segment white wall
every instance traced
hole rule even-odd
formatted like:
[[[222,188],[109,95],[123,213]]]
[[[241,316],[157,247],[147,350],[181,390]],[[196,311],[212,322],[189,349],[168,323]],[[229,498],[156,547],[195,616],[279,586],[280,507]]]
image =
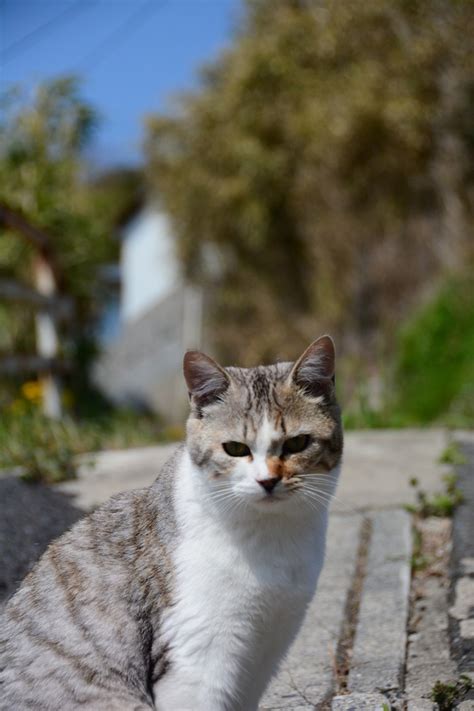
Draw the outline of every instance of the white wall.
[[[140,404],[156,410],[169,422],[180,422],[188,408],[188,398],[182,374],[182,358],[186,348],[202,348],[203,328],[203,297],[201,290],[184,282],[174,250],[174,242],[167,219],[155,209],[146,206],[124,229],[121,256],[121,306],[120,332],[112,339],[103,338],[103,351],[94,368],[94,380],[109,398],[118,404]]]
[[[153,207],[146,207],[124,228],[121,255],[122,288],[121,295],[121,316],[124,323],[134,320],[174,290],[180,282],[180,271],[169,224],[165,216]]]

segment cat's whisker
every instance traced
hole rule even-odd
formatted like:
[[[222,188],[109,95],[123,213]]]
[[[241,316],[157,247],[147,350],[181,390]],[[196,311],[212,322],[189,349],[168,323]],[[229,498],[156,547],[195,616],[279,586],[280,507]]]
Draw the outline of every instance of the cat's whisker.
[[[339,473],[333,473],[329,472],[324,474],[320,473],[310,473],[300,475],[306,480],[315,480],[322,481],[337,482],[339,478]]]
[[[221,509],[221,511],[222,515],[227,516],[231,511],[239,509],[238,508],[240,503],[238,498],[234,496],[234,497],[231,498],[223,502]]]
[[[311,484],[307,482],[303,483],[303,488],[307,491],[316,491],[331,497],[333,496],[333,487],[329,488],[325,488],[316,484]]]
[[[303,487],[304,492],[309,495],[316,495],[321,498],[322,498],[329,503],[336,499],[344,506],[344,502],[340,501],[336,496],[333,491],[329,491],[319,488],[320,487],[308,486],[307,485]]]
[[[333,490],[334,487],[326,488],[322,487],[322,486],[306,482],[302,485],[306,490],[315,491],[316,491],[327,494],[328,496],[332,496],[334,495]]]
[[[307,505],[318,513],[325,511],[327,507],[323,506],[321,502],[317,500],[312,500],[311,498],[307,498],[306,497],[305,502]]]
[[[230,494],[226,496],[216,497],[212,497],[211,500],[214,503],[222,503],[222,504],[234,498],[233,495]]]
[[[320,492],[315,491],[309,492],[305,490],[304,495],[318,500],[328,505],[331,503],[331,499],[328,498],[320,494]]]
[[[213,502],[225,510],[229,509],[238,502],[238,498],[234,495],[227,495],[229,496],[218,498],[220,499],[214,500],[213,501]]]
[[[325,491],[318,488],[317,489],[313,489],[309,486],[304,489],[309,492],[315,491],[317,493],[322,496],[326,496],[329,504],[333,501],[343,508],[347,513],[360,514],[360,511],[359,511],[344,501],[334,493]]]
[[[211,493],[210,498],[212,500],[219,500],[224,499],[230,497],[234,497],[235,495],[233,491],[229,490],[230,491],[216,492]]]

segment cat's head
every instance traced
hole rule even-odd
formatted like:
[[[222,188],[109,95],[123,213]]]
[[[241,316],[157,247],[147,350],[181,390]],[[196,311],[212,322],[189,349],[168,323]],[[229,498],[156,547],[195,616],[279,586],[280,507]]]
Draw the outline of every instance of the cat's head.
[[[187,352],[184,358],[184,373],[190,397],[191,411],[187,425],[187,447],[193,462],[198,468],[212,499],[226,510],[243,504],[266,511],[297,511],[299,507],[324,507],[335,486],[343,445],[341,420],[334,387],[335,356],[333,340],[328,336],[323,336],[311,344],[295,363],[280,363],[252,368],[222,367],[209,357],[197,351]]]

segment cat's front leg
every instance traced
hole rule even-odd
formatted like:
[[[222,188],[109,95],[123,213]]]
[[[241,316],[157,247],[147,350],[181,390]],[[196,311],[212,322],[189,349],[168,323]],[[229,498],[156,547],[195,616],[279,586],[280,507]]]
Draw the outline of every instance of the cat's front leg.
[[[197,685],[189,680],[184,679],[182,675],[170,672],[156,683],[153,690],[154,694],[155,706],[157,711],[204,711],[205,707],[210,711],[211,707],[207,705],[206,707],[199,705],[200,690]],[[212,711],[221,711],[216,709]]]
[[[154,686],[155,707],[157,711],[256,711],[258,703],[247,703],[247,701],[238,700],[223,690],[214,688],[212,684],[207,684],[205,679],[199,680],[184,679],[184,674],[169,673]]]

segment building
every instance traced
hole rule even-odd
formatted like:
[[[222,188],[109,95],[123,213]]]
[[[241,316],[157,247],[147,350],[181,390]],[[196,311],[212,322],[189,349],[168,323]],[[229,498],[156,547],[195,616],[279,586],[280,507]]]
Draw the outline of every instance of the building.
[[[181,420],[186,407],[187,395],[182,375],[182,355],[188,348],[203,348],[202,293],[183,279],[169,221],[159,209],[149,204],[142,204],[121,228],[120,288],[118,302],[110,304],[105,314],[102,332],[103,352],[95,366],[94,379],[97,384],[112,401],[120,405],[130,405],[151,409],[162,414],[170,423]]]

